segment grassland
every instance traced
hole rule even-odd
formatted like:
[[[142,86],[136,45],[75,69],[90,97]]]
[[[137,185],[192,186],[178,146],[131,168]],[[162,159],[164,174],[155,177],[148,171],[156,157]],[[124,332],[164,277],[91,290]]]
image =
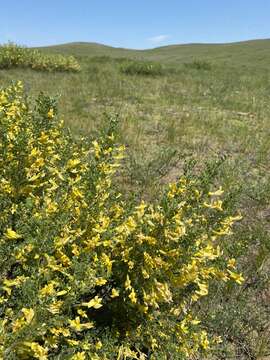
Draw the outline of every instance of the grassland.
[[[270,40],[259,40],[242,43],[211,45],[196,44],[165,47],[142,51],[112,48],[98,44],[78,43],[57,46],[41,49],[43,51],[75,55],[79,60],[83,71],[73,74],[36,72],[26,69],[0,70],[1,86],[9,84],[11,80],[18,79],[23,81],[30,96],[38,94],[41,90],[52,95],[59,96],[60,111],[67,124],[75,134],[93,137],[106,124],[109,115],[118,117],[120,126],[120,140],[127,145],[126,169],[119,181],[120,186],[135,196],[154,199],[165,184],[176,179],[183,172],[184,162],[196,160],[196,169],[200,169],[205,162],[223,158],[217,183],[232,194],[232,204],[241,209],[243,220],[235,230],[233,240],[225,245],[226,249],[240,259],[246,283],[240,290],[226,286],[215,288],[199,310],[210,328],[225,339],[216,355],[217,359],[263,359],[270,354],[269,330],[270,308],[270,289],[269,285],[270,249],[269,223],[270,219],[270,136],[270,111],[269,102],[270,80]],[[162,64],[164,71],[162,75],[156,76],[126,75],[119,70],[125,58],[156,61]],[[193,64],[195,60],[205,61],[211,65],[207,71],[188,64]]]

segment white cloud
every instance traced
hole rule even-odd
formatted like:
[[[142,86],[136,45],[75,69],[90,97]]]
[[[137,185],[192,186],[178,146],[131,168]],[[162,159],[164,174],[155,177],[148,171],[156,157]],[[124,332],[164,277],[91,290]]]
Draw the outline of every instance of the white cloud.
[[[159,35],[152,37],[147,40],[151,41],[153,43],[157,44],[162,42],[170,38],[170,36],[168,35]]]

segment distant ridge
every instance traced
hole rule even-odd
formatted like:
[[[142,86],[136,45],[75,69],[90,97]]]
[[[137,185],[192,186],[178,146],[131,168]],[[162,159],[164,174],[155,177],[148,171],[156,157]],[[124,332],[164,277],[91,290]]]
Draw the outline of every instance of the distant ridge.
[[[221,61],[246,65],[253,65],[257,63],[270,67],[270,39],[258,39],[236,42],[215,44],[217,43],[201,43],[179,44],[163,46],[151,49],[139,50],[113,47],[108,45],[91,42],[73,42],[64,44],[47,46],[39,48],[45,51],[60,53],[71,54],[77,56],[88,56],[92,57],[99,56],[124,57],[133,58],[133,57],[164,62],[186,62],[196,58],[217,62]]]
[[[77,42],[71,42],[59,44],[54,44],[46,46],[40,46],[37,48],[52,48],[56,47],[77,46],[99,46],[109,48],[126,50],[133,51],[149,51],[157,49],[172,47],[185,46],[220,46],[218,45],[226,46],[246,44],[264,42],[270,42],[270,38],[267,38],[263,39],[254,39],[239,41],[231,42],[209,43],[203,43],[198,42],[192,43],[184,43],[167,45],[154,47],[155,48],[141,49],[136,49],[119,47],[115,47],[110,45],[94,42],[79,41]]]

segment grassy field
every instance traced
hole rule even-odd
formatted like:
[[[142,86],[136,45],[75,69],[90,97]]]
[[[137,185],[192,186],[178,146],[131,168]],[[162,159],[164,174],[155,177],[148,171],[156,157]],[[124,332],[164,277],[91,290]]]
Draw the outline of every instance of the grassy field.
[[[83,70],[79,73],[45,73],[24,69],[0,70],[0,84],[4,86],[17,79],[22,80],[30,96],[37,95],[41,91],[59,97],[59,111],[74,134],[94,137],[111,116],[118,117],[120,141],[127,145],[127,154],[125,171],[119,179],[120,187],[141,198],[154,199],[165,184],[176,179],[183,171],[185,162],[196,161],[196,171],[202,168],[207,161],[222,160],[217,181],[224,189],[232,194],[232,205],[241,210],[244,219],[237,227],[230,243],[224,245],[226,249],[240,259],[241,268],[247,282],[239,289],[226,286],[214,288],[209,297],[203,301],[199,310],[210,328],[224,338],[216,355],[216,359],[263,359],[270,355],[270,289],[269,285],[270,257],[270,196],[270,127],[269,123],[270,115],[269,97],[270,89],[270,40],[260,40],[234,44],[206,45],[196,44],[164,47],[151,50],[140,51],[112,48],[98,44],[76,43],[45,48],[41,51],[76,55]],[[121,72],[121,67],[127,58],[161,62],[164,73],[154,76],[128,75]],[[207,63],[207,70],[201,65]]]

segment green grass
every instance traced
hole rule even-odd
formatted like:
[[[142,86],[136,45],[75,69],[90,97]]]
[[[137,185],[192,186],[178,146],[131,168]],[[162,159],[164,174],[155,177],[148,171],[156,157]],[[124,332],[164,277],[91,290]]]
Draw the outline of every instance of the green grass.
[[[270,239],[269,235],[270,203],[270,140],[270,111],[269,102],[270,80],[270,40],[260,40],[233,44],[207,45],[195,44],[163,47],[144,51],[113,48],[97,44],[77,43],[43,48],[42,51],[75,55],[83,68],[79,74],[45,73],[16,69],[0,71],[1,86],[7,85],[11,80],[21,79],[32,97],[42,91],[59,97],[60,111],[67,124],[75,134],[93,137],[106,123],[111,113],[118,117],[120,125],[120,140],[127,145],[126,171],[119,181],[119,186],[138,197],[154,200],[164,183],[175,180],[183,171],[185,160],[196,159],[196,168],[201,168],[203,163],[211,159],[226,158],[220,169],[219,182],[226,190],[234,193],[243,215],[243,221],[236,229],[232,243],[225,244],[227,250],[240,259],[247,284],[240,290],[219,287],[203,302],[200,312],[205,315],[205,321],[226,340],[217,354],[217,359],[255,359],[270,353],[269,334],[269,305],[270,301],[269,282]],[[121,72],[121,65],[126,59],[158,61],[166,71],[162,76],[151,77],[140,75],[129,76]],[[211,63],[209,70],[184,65],[196,61]]]

